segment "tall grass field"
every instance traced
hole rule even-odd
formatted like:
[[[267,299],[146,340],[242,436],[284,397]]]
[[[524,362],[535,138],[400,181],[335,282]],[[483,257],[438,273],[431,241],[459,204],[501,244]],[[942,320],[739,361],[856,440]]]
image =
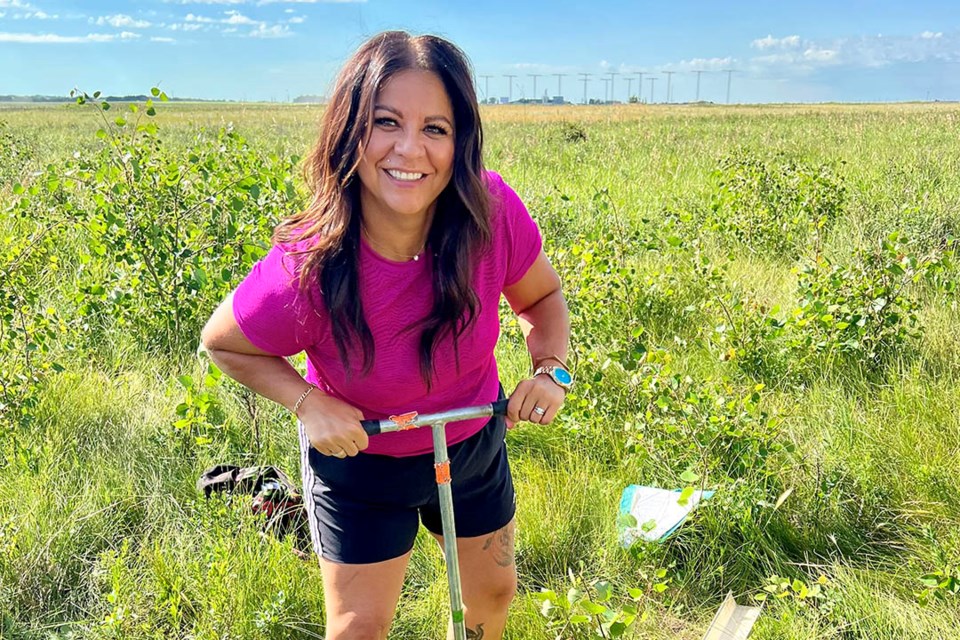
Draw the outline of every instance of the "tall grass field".
[[[573,323],[572,362],[577,381],[558,420],[548,426],[521,424],[506,436],[518,495],[517,563],[521,586],[506,627],[509,639],[699,639],[729,591],[739,603],[763,607],[751,637],[762,639],[947,639],[960,637],[960,275],[955,237],[960,229],[960,106],[953,104],[789,106],[485,107],[485,159],[521,195],[542,230],[548,255],[562,277]],[[199,331],[211,311],[267,250],[273,225],[307,202],[299,162],[316,136],[321,106],[174,104],[156,89],[148,102],[113,105],[92,94],[66,106],[0,108],[0,638],[7,640],[142,638],[323,638],[322,582],[315,558],[296,554],[298,539],[269,532],[244,495],[204,497],[194,488],[199,474],[213,464],[274,465],[299,478],[296,425],[287,411],[249,393],[197,355]],[[444,637],[449,608],[442,553],[425,532],[418,540],[390,637],[413,640]],[[618,514],[621,492],[632,483],[690,492],[715,490],[669,539],[621,547],[619,528],[648,525]],[[504,312],[498,356],[507,389],[530,371],[519,326]]]

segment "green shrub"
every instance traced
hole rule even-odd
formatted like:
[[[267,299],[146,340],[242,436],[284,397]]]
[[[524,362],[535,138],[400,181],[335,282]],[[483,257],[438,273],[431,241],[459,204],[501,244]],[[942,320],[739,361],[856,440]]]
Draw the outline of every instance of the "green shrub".
[[[829,230],[843,213],[847,191],[842,179],[827,165],[811,166],[791,161],[766,161],[741,153],[722,158],[713,174],[715,186],[708,223],[726,241],[744,246],[757,253],[768,256],[789,258],[801,255],[809,248],[819,255]]]

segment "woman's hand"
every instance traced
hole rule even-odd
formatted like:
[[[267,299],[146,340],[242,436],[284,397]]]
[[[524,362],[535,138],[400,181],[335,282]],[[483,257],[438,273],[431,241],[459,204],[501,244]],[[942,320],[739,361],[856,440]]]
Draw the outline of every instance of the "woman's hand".
[[[521,381],[511,395],[507,406],[507,419],[513,422],[523,420],[539,424],[549,424],[557,414],[564,402],[566,391],[555,382],[548,375],[542,374]]]
[[[359,410],[336,398],[314,391],[304,401],[298,410],[298,416],[304,427],[305,433],[312,446],[323,455],[338,457],[354,456],[368,447],[368,436],[359,423],[364,418]]]

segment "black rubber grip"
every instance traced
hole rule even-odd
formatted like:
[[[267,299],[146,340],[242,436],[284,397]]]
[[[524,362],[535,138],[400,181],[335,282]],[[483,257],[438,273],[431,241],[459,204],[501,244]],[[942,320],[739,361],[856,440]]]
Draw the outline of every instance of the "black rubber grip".
[[[377,435],[381,433],[380,422],[379,420],[361,420],[361,425],[364,431],[369,435]]]
[[[496,416],[506,416],[508,401],[509,403],[509,398],[504,398],[506,399],[499,400],[492,403],[493,415]]]

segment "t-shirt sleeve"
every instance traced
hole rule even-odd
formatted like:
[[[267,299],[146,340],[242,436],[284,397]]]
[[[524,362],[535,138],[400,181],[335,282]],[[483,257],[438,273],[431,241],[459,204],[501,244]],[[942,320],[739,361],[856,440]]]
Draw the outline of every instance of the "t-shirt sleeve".
[[[233,298],[233,313],[240,330],[255,347],[279,356],[291,356],[303,351],[317,341],[319,316],[314,311],[307,294],[299,290],[299,280],[296,274],[296,259],[281,246],[274,246],[263,259],[256,263],[235,291]]]
[[[494,189],[507,238],[506,257],[507,266],[504,282],[505,287],[515,284],[523,277],[535,261],[542,248],[542,238],[539,230],[524,204],[515,191],[496,174],[491,173],[490,177],[495,185]]]

